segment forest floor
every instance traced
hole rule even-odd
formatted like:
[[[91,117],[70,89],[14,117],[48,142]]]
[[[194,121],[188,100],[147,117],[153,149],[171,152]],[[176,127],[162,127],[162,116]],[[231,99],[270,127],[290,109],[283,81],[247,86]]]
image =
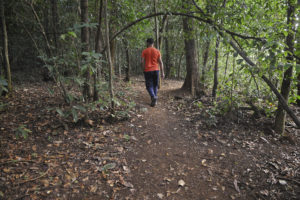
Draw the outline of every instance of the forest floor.
[[[89,123],[63,123],[57,112],[51,108],[60,107],[64,104],[61,98],[48,92],[49,83],[28,83],[18,86],[14,98],[1,98],[0,114],[0,199],[108,199],[112,200],[131,199],[135,200],[170,199],[178,200],[213,199],[300,199],[300,140],[298,131],[291,126],[286,128],[293,140],[286,140],[274,134],[267,123],[268,119],[255,120],[249,112],[221,116],[214,112],[214,107],[210,98],[193,99],[179,90],[183,82],[165,79],[159,92],[159,101],[156,107],[150,107],[150,100],[141,77],[133,78],[131,85],[119,83],[118,89],[124,89],[124,93],[135,101],[136,107],[129,112],[130,116],[126,121],[113,121],[104,113],[92,115]]]

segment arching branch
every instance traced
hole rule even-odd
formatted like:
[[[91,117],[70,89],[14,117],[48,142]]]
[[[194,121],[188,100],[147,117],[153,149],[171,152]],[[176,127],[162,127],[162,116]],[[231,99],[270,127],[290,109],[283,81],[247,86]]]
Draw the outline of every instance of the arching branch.
[[[114,39],[123,32],[132,26],[146,19],[161,15],[166,15],[183,16],[193,18],[201,22],[204,22],[212,26],[223,38],[228,39],[229,43],[236,52],[251,66],[255,68],[256,71],[259,71],[259,69],[256,65],[246,54],[243,50],[238,47],[234,41],[227,38],[224,32],[229,33],[226,30],[216,24],[210,19],[205,19],[201,17],[183,13],[171,12],[165,13],[161,12],[159,13],[151,14],[141,18],[135,21],[130,23],[123,28],[112,36],[110,40]],[[300,122],[296,115],[293,112],[289,107],[287,103],[277,89],[268,78],[263,75],[261,77],[268,85],[277,97],[279,102],[281,103],[283,107],[286,111],[291,117],[298,127],[300,128]],[[102,54],[106,49],[106,47],[102,50]],[[240,35],[235,35],[238,36]]]
[[[254,39],[258,40],[262,38],[257,38],[249,36],[245,36],[225,29],[214,23],[211,19],[207,19],[202,17],[193,15],[192,14],[173,12],[158,12],[160,13],[150,14],[134,21],[126,25],[112,36],[110,39],[110,41],[114,40],[114,39],[126,30],[144,20],[158,16],[162,15],[167,16],[181,16],[193,18],[197,20],[208,24],[214,27],[216,27],[220,30],[223,30],[231,35],[233,35],[239,37],[243,39]],[[105,46],[102,51],[103,54],[107,47]]]

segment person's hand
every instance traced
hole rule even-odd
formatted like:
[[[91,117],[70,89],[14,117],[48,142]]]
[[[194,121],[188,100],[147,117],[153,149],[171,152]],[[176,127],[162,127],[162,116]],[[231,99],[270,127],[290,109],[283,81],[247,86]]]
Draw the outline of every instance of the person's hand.
[[[165,77],[164,71],[162,74],[161,72],[161,78],[164,79]]]

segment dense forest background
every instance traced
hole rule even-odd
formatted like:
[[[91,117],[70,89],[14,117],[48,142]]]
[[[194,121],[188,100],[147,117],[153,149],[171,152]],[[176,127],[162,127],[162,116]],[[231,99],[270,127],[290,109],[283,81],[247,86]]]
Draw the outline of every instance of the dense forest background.
[[[223,113],[243,107],[247,104],[258,113],[262,110],[265,115],[276,117],[274,124],[277,131],[282,134],[284,129],[285,113],[284,109],[289,110],[286,103],[299,103],[300,84],[298,84],[299,52],[299,15],[299,4],[296,0],[282,1],[172,1],[108,1],[106,5],[104,1],[62,1],[54,0],[47,3],[43,1],[2,1],[2,23],[1,74],[1,90],[12,90],[11,76],[14,83],[22,82],[22,79],[42,78],[46,81],[51,80],[57,83],[66,102],[70,103],[75,99],[82,99],[86,102],[99,99],[99,90],[103,89],[102,81],[107,81],[112,105],[117,101],[114,97],[113,84],[117,77],[125,75],[125,80],[129,81],[131,75],[141,74],[140,59],[140,53],[145,46],[145,39],[153,36],[156,40],[156,47],[162,51],[165,68],[166,78],[186,79],[182,89],[189,91],[194,95],[199,96],[206,94],[221,100],[220,106]],[[75,97],[69,91],[75,88],[81,90],[83,94]],[[282,107],[277,99],[286,102]],[[281,91],[281,96],[276,96],[277,91]],[[299,122],[294,115],[294,119],[299,126]],[[110,49],[110,56],[105,50]]]
[[[180,90],[184,95],[174,96],[176,100],[184,99],[186,94],[191,97],[193,108],[205,115],[206,125],[212,128],[218,127],[218,117],[237,122],[250,118],[273,137],[283,138],[295,146],[298,141],[300,94],[300,43],[299,20],[300,0],[136,0],[1,0],[0,63],[0,114],[7,115],[26,92],[38,93],[37,84],[51,96],[37,101],[49,104],[48,114],[56,116],[65,131],[78,125],[97,126],[97,119],[104,118],[111,122],[130,120],[130,111],[138,106],[129,88],[134,84],[135,77],[142,75],[141,52],[146,46],[146,38],[155,38],[155,47],[161,51],[166,80],[161,80],[161,85],[168,85],[168,80],[181,81]],[[12,126],[16,137],[27,138],[33,131],[22,123],[11,125],[8,117],[1,119],[1,130],[11,130],[2,126]],[[176,110],[180,112],[189,103],[177,104]],[[20,102],[26,110],[27,102]],[[25,89],[20,90],[23,85],[31,85]],[[295,185],[300,185],[297,180],[293,178]],[[12,138],[6,138],[8,143],[12,141]],[[27,106],[33,104],[30,99]],[[0,198],[4,195],[0,190]],[[292,193],[295,197],[300,193]]]

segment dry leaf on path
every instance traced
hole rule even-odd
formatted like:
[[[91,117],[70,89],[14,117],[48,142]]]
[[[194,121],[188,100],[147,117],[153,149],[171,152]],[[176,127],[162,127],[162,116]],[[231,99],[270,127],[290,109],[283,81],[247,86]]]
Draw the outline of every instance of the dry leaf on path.
[[[240,193],[240,190],[238,186],[237,180],[235,178],[234,183],[234,185],[237,192]]]
[[[182,179],[178,181],[178,185],[184,187],[185,185],[185,183]]]

